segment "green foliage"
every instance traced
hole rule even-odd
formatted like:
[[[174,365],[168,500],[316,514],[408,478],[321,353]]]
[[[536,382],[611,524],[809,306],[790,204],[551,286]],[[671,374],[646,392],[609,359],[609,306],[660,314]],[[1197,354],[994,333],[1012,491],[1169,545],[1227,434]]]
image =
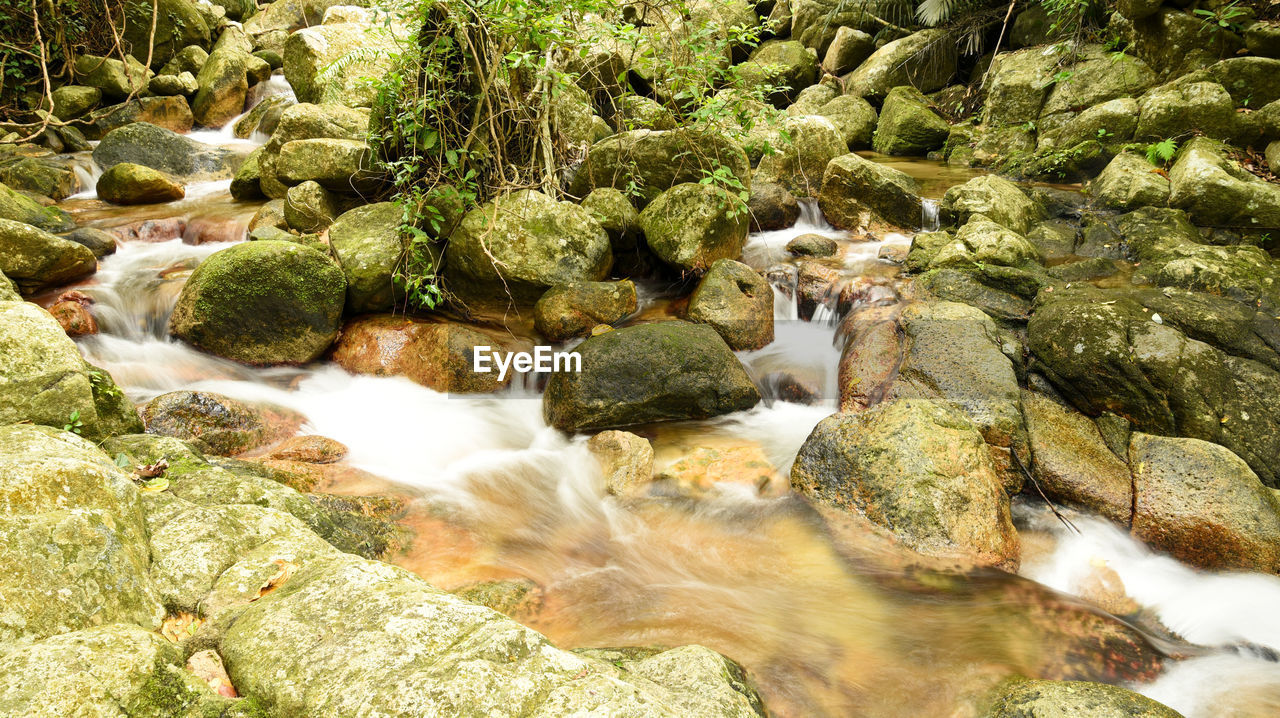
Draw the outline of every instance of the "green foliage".
[[[1240,32],[1244,29],[1243,24],[1249,17],[1249,12],[1240,6],[1240,0],[1230,0],[1232,1],[1213,10],[1203,9],[1194,9],[1194,14],[1202,18],[1204,26],[1214,33],[1223,31],[1234,32]]]
[[[12,117],[18,112],[35,108],[25,95],[29,93],[43,93],[42,58],[52,80],[67,74],[69,60],[80,54],[115,55],[116,41],[108,17],[119,22],[123,15],[124,0],[0,0],[0,116]],[[38,25],[43,46],[35,41]]]
[[[1171,138],[1167,138],[1158,142],[1149,144],[1145,151],[1146,157],[1150,163],[1159,167],[1163,167],[1173,160],[1177,153],[1178,145],[1177,141]]]
[[[81,435],[84,424],[81,420],[79,411],[74,409],[69,416],[66,424],[62,427],[64,431],[69,431]]]

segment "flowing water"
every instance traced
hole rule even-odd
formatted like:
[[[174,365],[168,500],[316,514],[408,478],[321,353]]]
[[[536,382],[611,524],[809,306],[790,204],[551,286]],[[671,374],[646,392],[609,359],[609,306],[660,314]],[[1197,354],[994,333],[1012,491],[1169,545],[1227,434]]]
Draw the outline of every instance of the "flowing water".
[[[762,350],[739,353],[767,400],[752,410],[718,418],[637,429],[655,444],[658,471],[675,470],[690,453],[717,451],[717,478],[642,498],[610,497],[585,441],[546,426],[537,390],[524,386],[490,396],[445,395],[399,378],[354,377],[325,361],[303,368],[253,369],[202,354],[167,336],[167,317],[191,268],[230,241],[241,241],[254,206],[230,200],[224,182],[192,187],[183,203],[121,210],[84,197],[64,203],[84,223],[117,228],[153,222],[148,238],[124,242],[82,289],[93,297],[102,333],[79,341],[89,361],[107,368],[136,401],[185,387],[292,407],[308,417],[303,430],[337,439],[351,448],[344,462],[376,479],[325,487],[336,492],[387,491],[412,498],[405,522],[417,536],[404,553],[391,559],[446,589],[479,580],[525,577],[538,584],[537,597],[516,616],[564,647],[705,644],[746,665],[774,715],[963,716],[980,693],[1009,675],[1127,682],[1190,716],[1280,715],[1280,672],[1265,650],[1280,651],[1280,579],[1269,576],[1198,572],[1145,550],[1122,532],[1100,521],[1076,517],[1077,535],[1031,504],[1018,507],[1024,550],[1023,577],[985,570],[958,577],[917,565],[883,537],[854,520],[819,513],[785,489],[790,463],[811,429],[835,407],[839,317],[854,306],[895,301],[902,290],[895,265],[878,257],[911,243],[907,234],[851,238],[829,227],[811,203],[794,229],[752,235],[743,260],[767,274],[774,285],[777,340]],[[1136,628],[1113,619],[1085,599],[1101,566],[1113,572],[1139,607]],[[799,264],[783,249],[788,240],[812,231],[840,239],[838,256]],[[641,284],[641,319],[661,314],[670,288]],[[1160,624],[1207,649],[1162,639]],[[916,175],[938,174],[937,165],[917,164]],[[816,294],[806,286],[816,275],[827,287]]]

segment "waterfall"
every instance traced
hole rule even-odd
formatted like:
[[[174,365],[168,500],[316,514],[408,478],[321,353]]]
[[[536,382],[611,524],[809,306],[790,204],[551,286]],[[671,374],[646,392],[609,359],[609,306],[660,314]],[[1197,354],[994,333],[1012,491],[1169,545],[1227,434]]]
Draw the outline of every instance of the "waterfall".
[[[922,198],[922,209],[921,226],[923,231],[936,231],[940,228],[939,213],[939,204],[936,199]]]

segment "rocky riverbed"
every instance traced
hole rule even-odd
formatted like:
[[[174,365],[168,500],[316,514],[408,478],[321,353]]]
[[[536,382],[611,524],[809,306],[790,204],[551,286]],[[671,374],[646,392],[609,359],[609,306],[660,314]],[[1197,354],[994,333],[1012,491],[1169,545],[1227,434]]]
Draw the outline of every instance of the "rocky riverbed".
[[[82,54],[31,111],[48,121],[0,123],[0,715],[27,716],[1272,716],[1280,712],[1280,330],[1280,183],[1280,26],[1260,3],[1105,3],[1090,32],[1063,40],[1045,6],[1014,6],[992,52],[971,52],[956,26],[886,21],[876,5],[817,0],[631,5],[580,20],[629,27],[647,49],[737,24],[761,36],[730,51],[735,81],[715,94],[756,118],[695,122],[671,76],[610,44],[560,62],[574,85],[530,100],[554,107],[547,130],[573,157],[548,186],[513,187],[479,203],[436,189],[426,198],[436,220],[406,232],[377,138],[387,118],[373,79],[401,70],[395,55],[416,34],[409,5],[325,0],[159,0],[154,38],[129,19],[119,57]],[[476,348],[499,354],[574,351],[581,370],[477,372]],[[412,305],[404,285],[406,258],[426,245],[448,296],[434,311]]]

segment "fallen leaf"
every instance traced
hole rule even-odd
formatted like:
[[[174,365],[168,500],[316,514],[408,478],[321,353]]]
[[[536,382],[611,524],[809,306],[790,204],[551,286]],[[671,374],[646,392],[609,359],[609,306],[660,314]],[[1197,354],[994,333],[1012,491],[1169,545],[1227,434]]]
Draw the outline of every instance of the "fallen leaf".
[[[252,600],[256,600],[272,592],[289,579],[297,570],[297,565],[282,559],[278,559],[274,562],[279,568],[278,572],[270,578],[267,582],[262,585],[257,594]]]
[[[187,660],[187,669],[207,683],[214,692],[221,696],[232,698],[239,697],[227,673],[220,657],[215,650],[210,649],[195,653]]]
[[[160,634],[173,643],[178,643],[195,634],[199,627],[203,624],[203,620],[191,613],[183,612],[166,617],[162,623]]]
[[[153,464],[140,466],[134,472],[139,478],[154,478],[160,476],[166,471],[169,466],[167,460],[162,459]]]

